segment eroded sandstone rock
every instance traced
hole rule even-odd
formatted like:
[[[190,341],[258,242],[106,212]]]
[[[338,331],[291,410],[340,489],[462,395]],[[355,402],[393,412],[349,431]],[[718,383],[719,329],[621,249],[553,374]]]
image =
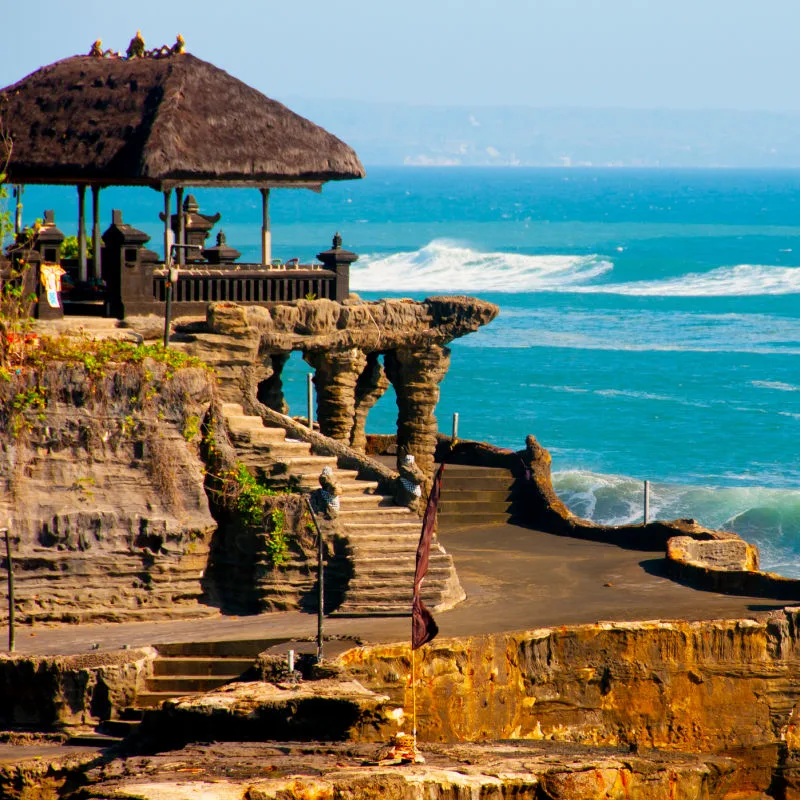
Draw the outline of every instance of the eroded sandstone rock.
[[[655,753],[634,756],[618,751],[564,746],[551,743],[491,743],[451,746],[420,744],[426,764],[394,766],[364,766],[364,762],[374,757],[375,745],[288,745],[280,748],[262,744],[226,743],[190,747],[162,755],[114,760],[89,772],[89,785],[82,789],[82,797],[148,800],[288,800],[292,798],[311,800],[372,800],[452,800],[456,798],[485,798],[493,800],[622,800],[627,797],[642,800],[734,800],[727,792],[738,779],[736,760],[714,756],[694,757]],[[736,797],[758,800],[759,794],[753,792]]]

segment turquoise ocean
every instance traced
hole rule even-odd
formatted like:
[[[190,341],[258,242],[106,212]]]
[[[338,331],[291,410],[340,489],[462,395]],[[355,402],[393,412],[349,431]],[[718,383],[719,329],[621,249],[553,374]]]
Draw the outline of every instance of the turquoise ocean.
[[[642,481],[652,481],[651,514],[661,518],[692,517],[709,526],[734,530],[761,547],[763,566],[789,576],[800,576],[800,171],[718,170],[371,168],[366,180],[327,185],[320,195],[303,190],[273,190],[271,204],[274,256],[310,260],[340,230],[345,246],[361,254],[350,283],[363,298],[469,293],[500,305],[500,316],[486,328],[453,343],[451,368],[443,384],[437,414],[442,432],[450,430],[452,412],[460,413],[459,435],[521,450],[529,432],[552,452],[555,488],[573,511],[602,523],[636,522],[642,519]],[[258,260],[261,198],[255,190],[197,190],[201,211],[222,213],[221,227],[246,260]],[[149,232],[159,250],[161,196],[151,190],[107,189],[100,194],[104,229],[114,208],[123,209],[125,221]],[[75,234],[76,194],[74,190],[29,187],[24,195],[26,222],[53,207],[66,234]],[[304,414],[305,367],[298,355],[289,365],[287,394],[293,413]],[[368,431],[393,431],[397,409],[391,389],[370,414]]]

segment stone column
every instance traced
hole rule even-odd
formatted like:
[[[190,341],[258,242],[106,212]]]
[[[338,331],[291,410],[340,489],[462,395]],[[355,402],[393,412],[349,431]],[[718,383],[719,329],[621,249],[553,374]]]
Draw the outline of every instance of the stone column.
[[[355,392],[355,410],[354,421],[350,439],[351,447],[364,453],[366,446],[365,424],[369,411],[383,395],[390,385],[379,359],[379,353],[374,352],[367,355],[367,363],[357,382]]]
[[[438,427],[434,411],[439,399],[439,384],[449,368],[450,349],[437,345],[431,345],[426,348],[403,348],[387,352],[384,357],[386,373],[396,391],[398,410],[398,425],[397,436],[398,462],[406,452],[414,455],[416,462],[426,475],[426,484],[423,488],[426,495],[429,490],[434,468],[434,457]]]
[[[287,414],[289,409],[284,396],[282,382],[282,371],[291,353],[273,353],[264,358],[263,367],[267,369],[271,368],[271,374],[258,384],[256,395],[259,402],[271,409],[283,414]]]
[[[345,351],[309,352],[304,354],[304,358],[315,370],[314,382],[317,394],[317,416],[321,433],[334,439],[350,444],[354,422],[357,381],[367,365],[367,356],[356,347]]]

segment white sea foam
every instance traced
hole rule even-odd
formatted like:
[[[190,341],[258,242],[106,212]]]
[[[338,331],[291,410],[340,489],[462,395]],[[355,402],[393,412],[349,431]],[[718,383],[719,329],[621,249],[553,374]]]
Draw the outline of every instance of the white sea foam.
[[[481,253],[463,245],[445,240],[435,240],[419,250],[383,256],[365,256],[352,269],[351,284],[356,291],[410,292],[415,291],[460,291],[529,292],[540,291],[613,294],[633,296],[734,296],[783,295],[800,293],[800,268],[744,264],[717,268],[705,273],[692,273],[663,280],[603,283],[596,280],[613,272],[613,262],[598,255],[532,255],[498,252]]]
[[[734,531],[761,548],[762,566],[792,577],[800,577],[800,490],[761,488],[749,486],[719,487],[658,483],[651,483],[651,518],[658,519],[692,518],[709,527]],[[553,473],[554,487],[561,498],[574,513],[602,524],[615,525],[641,522],[643,513],[643,481],[620,475],[606,475],[580,470],[570,470]]]
[[[784,295],[800,293],[800,268],[742,264],[717,268],[705,273],[692,273],[664,280],[633,282],[582,287],[575,287],[573,291],[587,293],[604,293],[634,296],[715,297],[732,296]]]
[[[351,286],[357,291],[409,292],[414,291],[446,292],[461,291],[525,292],[538,291],[559,291],[571,286],[584,284],[612,270],[613,264],[596,256],[556,255],[526,255],[510,253],[481,253],[451,242],[436,240],[417,251],[398,253],[383,257],[364,257],[351,271]]]
[[[779,391],[790,392],[800,391],[800,386],[797,386],[783,382],[777,381],[765,381],[757,380],[751,382],[752,387],[770,389]]]

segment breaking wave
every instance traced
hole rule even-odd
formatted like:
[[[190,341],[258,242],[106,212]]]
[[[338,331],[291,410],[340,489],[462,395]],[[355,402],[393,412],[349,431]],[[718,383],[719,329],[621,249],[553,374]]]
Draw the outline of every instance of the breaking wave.
[[[437,239],[418,251],[398,253],[383,257],[366,257],[352,268],[351,285],[357,291],[409,292],[414,291],[446,292],[461,291],[522,292],[545,291],[559,291],[572,286],[584,284],[612,270],[613,264],[596,256],[530,255],[507,253],[483,253]]]
[[[419,250],[382,256],[365,256],[352,270],[351,283],[355,291],[408,292],[418,291],[435,292],[535,292],[539,291],[612,294],[633,296],[698,297],[721,297],[800,294],[800,267],[783,267],[745,264],[715,268],[705,273],[692,273],[660,280],[611,283],[596,280],[609,277],[615,267],[611,260],[598,255],[533,255],[497,252],[482,253],[446,240],[435,240]]]
[[[692,486],[651,482],[650,517],[666,520],[691,517],[707,527],[733,531],[760,548],[762,568],[790,577],[800,577],[800,490],[747,487],[720,487]],[[559,496],[573,513],[601,524],[612,525],[640,523],[643,517],[643,483],[630,477],[571,470],[553,473],[553,484]]]
[[[720,297],[770,295],[784,295],[800,293],[800,267],[780,267],[744,264],[730,267],[720,267],[705,273],[692,273],[669,279],[653,281],[643,281],[578,288],[574,291],[605,293],[635,296]]]

